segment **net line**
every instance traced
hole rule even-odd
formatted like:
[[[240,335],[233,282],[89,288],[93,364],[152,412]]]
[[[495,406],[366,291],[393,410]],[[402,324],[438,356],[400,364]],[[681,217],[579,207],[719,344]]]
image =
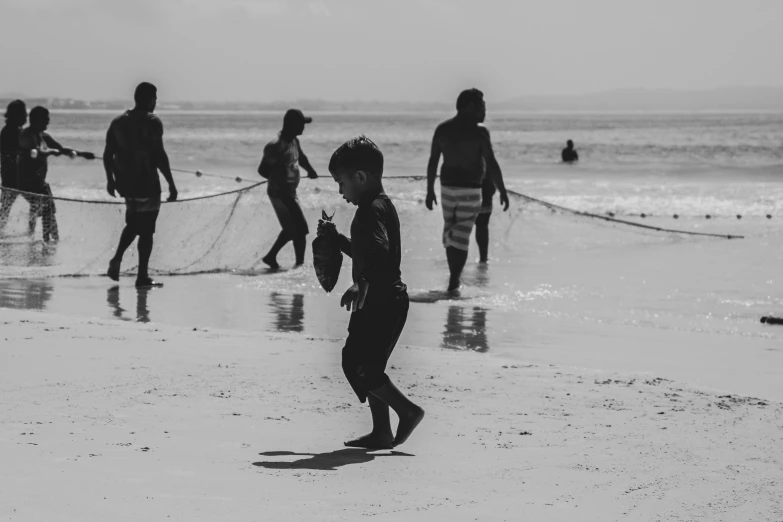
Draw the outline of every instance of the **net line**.
[[[727,239],[744,239],[743,235],[738,235],[688,231],[679,229],[673,229],[643,224],[630,221],[569,208],[542,200],[507,188],[508,193],[531,203],[535,203],[551,210],[569,213],[573,215],[595,219],[627,226],[635,227],[658,232]],[[212,194],[180,199],[172,202],[163,200],[162,203],[182,203],[208,199],[246,192],[265,184],[269,181],[263,180],[238,189]],[[9,191],[36,197],[71,202],[91,204],[122,205],[123,201],[92,200],[42,195],[9,188],[2,188]],[[233,179],[238,182],[250,182],[240,177],[232,178],[228,176],[205,172],[199,170],[193,171],[175,168],[171,168],[172,172],[192,174],[199,176],[206,176],[224,179]],[[403,175],[401,176],[389,176],[384,179],[399,179],[422,180],[426,179],[427,175]],[[103,160],[98,155],[95,160]]]

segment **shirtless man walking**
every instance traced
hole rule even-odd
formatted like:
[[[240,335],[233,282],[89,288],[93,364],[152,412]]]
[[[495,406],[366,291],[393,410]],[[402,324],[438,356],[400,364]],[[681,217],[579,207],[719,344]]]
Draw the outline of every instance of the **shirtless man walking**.
[[[494,154],[488,129],[483,125],[486,109],[482,92],[475,88],[463,91],[458,97],[456,105],[457,111],[456,116],[440,124],[435,130],[427,172],[427,189],[426,206],[430,211],[437,202],[434,186],[441,154],[444,160],[441,169],[441,203],[444,219],[443,242],[446,252],[450,275],[448,291],[456,291],[460,285],[460,277],[466,262],[471,232],[482,207],[482,183],[487,175],[499,192],[504,211],[509,208],[509,200],[499,165]]]
[[[139,258],[136,287],[143,288],[163,286],[149,277],[148,267],[153,247],[153,238],[161,205],[161,185],[158,172],[162,173],[168,184],[169,195],[167,202],[176,201],[178,194],[171,171],[168,157],[163,145],[163,125],[160,119],[153,114],[157,100],[157,90],[154,85],[144,82],[137,86],[134,96],[135,107],[112,120],[107,135],[103,159],[107,182],[107,192],[114,198],[116,192],[126,200],[126,225],[121,234],[115,256],[110,260],[107,275],[114,281],[119,280],[122,256],[138,236],[137,246]]]

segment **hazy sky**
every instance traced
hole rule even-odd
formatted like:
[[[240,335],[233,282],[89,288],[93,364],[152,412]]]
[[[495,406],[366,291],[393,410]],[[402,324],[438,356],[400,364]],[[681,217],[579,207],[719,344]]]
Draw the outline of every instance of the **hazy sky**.
[[[160,100],[242,100],[265,101],[301,98],[451,101],[462,87],[480,87],[490,101],[528,94],[570,94],[629,87],[690,89],[745,85],[783,85],[783,30],[783,0],[193,0],[0,0],[0,94],[12,92],[86,99],[129,98],[137,81],[148,80],[158,84]]]

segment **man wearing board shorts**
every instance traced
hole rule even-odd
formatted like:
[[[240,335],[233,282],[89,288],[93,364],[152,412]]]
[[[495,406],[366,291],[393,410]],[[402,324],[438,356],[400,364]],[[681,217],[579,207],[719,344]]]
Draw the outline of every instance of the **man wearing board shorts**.
[[[456,102],[457,115],[439,125],[434,133],[427,173],[427,189],[426,206],[430,211],[437,202],[434,186],[441,154],[444,160],[441,169],[441,203],[444,219],[443,242],[446,252],[450,275],[448,290],[453,292],[459,288],[461,274],[467,260],[471,231],[482,209],[482,186],[486,175],[500,193],[500,199],[505,211],[510,206],[501,171],[494,154],[488,129],[483,124],[486,113],[483,93],[477,89],[469,89],[461,92]]]
[[[282,229],[271,249],[261,260],[272,269],[278,269],[277,254],[289,241],[293,242],[296,266],[303,265],[306,246],[306,238],[309,230],[296,193],[300,180],[299,166],[301,165],[308,173],[308,177],[313,179],[318,177],[301,148],[298,137],[303,134],[305,125],[312,122],[312,118],[305,117],[301,110],[291,109],[285,113],[283,127],[276,138],[271,141],[264,147],[263,156],[257,172],[268,181],[267,192]]]
[[[107,180],[107,192],[114,198],[116,192],[125,198],[126,206],[125,223],[115,255],[109,263],[107,274],[112,280],[118,281],[123,255],[138,236],[139,265],[136,282],[136,288],[163,286],[149,277],[148,268],[153,246],[153,238],[161,205],[161,186],[158,171],[162,173],[168,183],[169,195],[168,202],[176,201],[178,193],[172,176],[168,157],[163,145],[163,125],[160,119],[153,114],[157,99],[157,90],[154,85],[144,82],[137,86],[134,96],[136,106],[113,120],[107,133],[103,159]]]

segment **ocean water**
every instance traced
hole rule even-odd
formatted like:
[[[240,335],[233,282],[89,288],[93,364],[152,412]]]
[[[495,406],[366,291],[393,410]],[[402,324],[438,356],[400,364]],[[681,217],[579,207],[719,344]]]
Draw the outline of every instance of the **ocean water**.
[[[647,372],[725,390],[783,399],[783,328],[759,323],[761,316],[783,314],[783,179],[783,114],[491,114],[488,126],[508,187],[519,193],[579,211],[607,215],[658,228],[710,234],[744,236],[734,239],[653,230],[557,211],[514,195],[508,213],[496,207],[491,220],[490,264],[477,265],[474,243],[459,299],[415,303],[401,343],[506,356],[520,360],[607,370]],[[349,258],[333,295],[323,293],[310,266],[270,274],[258,264],[279,230],[262,186],[236,194],[163,206],[151,265],[167,285],[152,291],[136,291],[129,276],[116,285],[101,277],[123,225],[122,205],[109,204],[100,162],[52,159],[48,178],[56,195],[90,202],[57,201],[62,241],[54,247],[26,240],[12,224],[0,247],[0,307],[37,309],[88,316],[197,327],[284,331],[339,340],[344,334],[348,314],[336,304],[350,272]],[[299,196],[313,231],[322,209],[334,213],[338,228],[346,232],[355,209],[340,199],[326,169],[331,152],[346,138],[363,132],[379,144],[386,158],[386,188],[398,208],[403,228],[403,275],[411,294],[420,300],[445,287],[447,278],[439,208],[431,212],[423,206],[426,184],[424,180],[392,178],[425,174],[432,130],[447,114],[371,114],[317,113],[300,141],[322,179],[302,181]],[[220,177],[175,173],[182,199],[244,188],[260,180],[255,172],[262,147],[279,128],[279,113],[163,113],[165,142],[173,166],[186,171],[200,170]],[[54,113],[49,131],[64,144],[100,153],[111,113]],[[582,161],[570,167],[556,162],[565,139],[574,139]],[[22,225],[27,204],[19,201],[14,208],[15,225]],[[136,255],[130,250],[123,267],[133,273]],[[288,246],[280,262],[290,267],[294,257]]]

